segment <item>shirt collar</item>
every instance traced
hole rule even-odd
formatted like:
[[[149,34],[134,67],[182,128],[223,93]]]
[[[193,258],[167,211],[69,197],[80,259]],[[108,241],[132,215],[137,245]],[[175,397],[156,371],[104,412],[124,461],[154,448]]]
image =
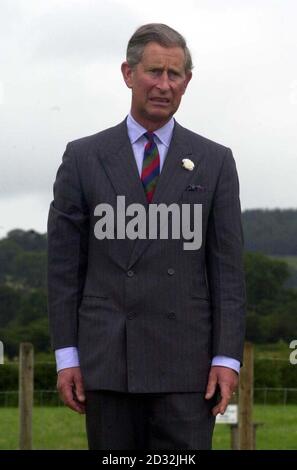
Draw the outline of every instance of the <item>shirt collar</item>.
[[[131,143],[134,144],[138,139],[142,137],[147,130],[142,126],[132,117],[131,112],[127,117],[127,127],[128,133]],[[174,118],[172,117],[164,126],[153,132],[157,137],[165,146],[169,147],[172,136],[174,125]]]

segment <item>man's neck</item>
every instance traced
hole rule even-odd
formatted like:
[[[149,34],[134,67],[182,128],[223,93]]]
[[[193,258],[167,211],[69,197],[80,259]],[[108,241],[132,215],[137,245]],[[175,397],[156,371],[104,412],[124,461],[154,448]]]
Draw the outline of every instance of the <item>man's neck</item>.
[[[130,113],[132,117],[137,123],[143,127],[149,132],[153,132],[161,128],[167,124],[172,118],[172,116],[171,116],[166,120],[159,121],[153,122],[155,121],[148,120],[144,118],[143,119],[135,116],[132,111],[131,109],[130,112]]]

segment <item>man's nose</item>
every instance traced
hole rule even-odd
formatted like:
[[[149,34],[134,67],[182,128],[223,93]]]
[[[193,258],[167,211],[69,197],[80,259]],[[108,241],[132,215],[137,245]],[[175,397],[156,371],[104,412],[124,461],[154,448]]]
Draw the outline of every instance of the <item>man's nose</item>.
[[[166,91],[170,89],[170,86],[169,79],[168,75],[166,71],[164,71],[160,76],[157,84],[157,88],[158,88],[162,91]]]

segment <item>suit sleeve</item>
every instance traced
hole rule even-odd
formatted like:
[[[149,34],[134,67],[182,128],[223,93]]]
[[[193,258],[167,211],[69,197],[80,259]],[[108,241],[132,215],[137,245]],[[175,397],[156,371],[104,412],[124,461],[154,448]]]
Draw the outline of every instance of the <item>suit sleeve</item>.
[[[213,356],[227,356],[242,362],[245,330],[245,310],[246,302],[245,279],[243,265],[243,234],[241,220],[241,211],[239,195],[239,182],[235,162],[231,150],[226,150],[215,190],[213,202],[208,223],[206,245],[206,255],[207,275],[211,299],[213,316]]]
[[[78,310],[81,300],[87,265],[89,217],[87,205],[84,199],[80,183],[76,157],[71,144],[68,144],[64,153],[62,163],[58,170],[54,187],[54,199],[50,206],[48,220],[48,308],[52,347],[56,349],[73,346],[77,347]]]

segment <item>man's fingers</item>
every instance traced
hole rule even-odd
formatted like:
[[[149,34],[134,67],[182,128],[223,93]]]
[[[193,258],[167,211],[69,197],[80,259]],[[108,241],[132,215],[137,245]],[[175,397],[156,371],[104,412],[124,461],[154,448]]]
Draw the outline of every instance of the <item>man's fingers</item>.
[[[222,397],[220,401],[212,410],[212,413],[215,417],[218,413],[223,414],[224,414],[229,402],[230,401],[226,398]]]
[[[208,383],[205,396],[205,399],[209,399],[212,398],[216,390],[217,384],[217,377],[214,375],[210,374],[209,377]]]
[[[58,374],[57,388],[59,392],[61,398],[65,405],[71,409],[79,413],[85,413],[85,407],[84,403],[85,399],[82,378],[79,368],[69,368],[67,369],[61,370]]]
[[[85,396],[83,384],[81,378],[79,378],[74,380],[74,392],[76,397],[79,402],[83,403],[85,400]]]
[[[221,399],[217,405],[213,408],[212,412],[215,416],[219,413],[223,415],[225,411],[231,398],[232,394],[231,390],[228,384],[224,383],[220,385],[220,391]]]
[[[76,400],[73,392],[73,388],[74,387],[69,384],[67,384],[62,386],[59,390],[60,396],[65,405],[69,407],[71,409],[79,413],[84,413],[84,405]]]
[[[80,414],[84,414],[85,412],[85,406],[83,404],[79,403],[75,400],[73,399],[68,400],[70,401],[64,402],[66,406],[67,406],[74,411],[78,412]]]

